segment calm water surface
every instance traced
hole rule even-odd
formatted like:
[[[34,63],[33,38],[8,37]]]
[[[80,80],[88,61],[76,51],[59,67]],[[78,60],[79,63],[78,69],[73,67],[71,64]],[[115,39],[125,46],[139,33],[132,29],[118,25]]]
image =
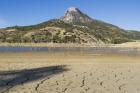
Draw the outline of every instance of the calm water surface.
[[[68,48],[60,47],[54,48],[50,47],[52,48],[48,47],[12,47],[6,46],[8,47],[3,46],[3,48],[1,45],[0,49],[0,53],[7,52],[22,52],[20,53],[25,52],[50,52],[54,53],[53,52],[57,53],[62,52],[77,52],[85,54],[85,53],[92,54],[114,54],[129,55],[140,55],[140,53],[139,49],[135,48],[117,48],[101,47],[97,47],[99,48],[93,47],[95,48],[91,47],[93,48],[90,47],[78,48],[79,47],[75,48]]]

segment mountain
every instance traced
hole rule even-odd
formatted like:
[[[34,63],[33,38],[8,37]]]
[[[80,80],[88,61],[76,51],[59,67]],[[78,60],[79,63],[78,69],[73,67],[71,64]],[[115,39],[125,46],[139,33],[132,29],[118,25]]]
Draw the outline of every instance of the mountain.
[[[72,7],[68,9],[65,13],[64,17],[62,17],[62,19],[64,22],[71,23],[90,23],[94,20],[88,16],[80,11],[78,8]]]
[[[4,29],[0,29],[0,42],[11,42],[9,43],[18,42],[33,42],[38,43],[42,42],[65,43],[91,43],[95,44],[102,43],[112,43],[116,44],[121,43],[132,41],[138,39],[140,39],[140,32],[134,31],[130,31],[122,29],[114,25],[98,20],[90,18],[89,16],[84,13],[81,12],[78,8],[72,7],[68,9],[67,9],[64,15],[64,16],[59,19],[53,19],[36,25],[26,26],[20,26],[8,27]]]
[[[133,38],[133,39],[138,40],[140,39],[140,31],[132,30],[127,30]]]

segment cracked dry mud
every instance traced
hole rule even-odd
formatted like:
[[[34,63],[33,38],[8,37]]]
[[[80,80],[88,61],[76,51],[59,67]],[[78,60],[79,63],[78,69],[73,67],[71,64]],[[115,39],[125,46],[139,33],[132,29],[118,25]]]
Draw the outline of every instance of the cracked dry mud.
[[[140,93],[140,64],[114,64],[116,65],[108,64],[78,64],[72,65],[72,64],[66,67],[71,70],[52,76],[48,77],[46,77],[30,82],[22,83],[28,80],[30,78],[35,78],[27,75],[25,79],[19,81],[18,85],[14,85],[14,83],[18,82],[18,79],[17,81],[13,80],[6,82],[1,82],[6,84],[5,88],[3,88],[1,87],[0,93]],[[0,78],[3,78],[2,75]]]
[[[123,63],[119,62],[117,63],[111,62],[107,63],[101,62],[96,62],[95,63],[93,59],[85,59],[88,60],[88,64],[84,59],[85,63],[80,62],[81,58],[80,57],[80,61],[79,58],[74,62],[74,61],[70,63],[69,62],[51,63],[44,62],[40,63],[40,62],[31,63],[25,62],[18,63],[16,62],[12,62],[0,63],[0,93],[140,93],[140,64],[138,61],[135,63]],[[105,60],[103,59],[104,60],[99,60],[101,61]],[[6,72],[9,71],[10,69],[10,72]],[[2,70],[5,69],[5,71]]]

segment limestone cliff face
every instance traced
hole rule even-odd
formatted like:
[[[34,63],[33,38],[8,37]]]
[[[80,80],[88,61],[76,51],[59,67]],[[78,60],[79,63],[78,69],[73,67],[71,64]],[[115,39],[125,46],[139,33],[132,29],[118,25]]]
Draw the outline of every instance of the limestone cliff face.
[[[66,10],[64,17],[62,17],[62,19],[64,22],[71,23],[89,23],[93,21],[92,18],[91,18],[85,14],[81,12],[78,8],[72,7],[70,7],[70,8]]]

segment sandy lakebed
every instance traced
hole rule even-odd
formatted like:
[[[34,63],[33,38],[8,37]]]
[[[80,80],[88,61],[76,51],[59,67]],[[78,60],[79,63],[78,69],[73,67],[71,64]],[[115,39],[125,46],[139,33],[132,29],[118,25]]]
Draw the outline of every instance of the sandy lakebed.
[[[63,53],[64,52],[58,53],[36,52],[24,52],[12,53],[2,52],[4,53],[0,53],[0,93],[140,93],[140,58],[139,56],[121,55],[112,55],[92,54],[80,53],[75,52]]]

